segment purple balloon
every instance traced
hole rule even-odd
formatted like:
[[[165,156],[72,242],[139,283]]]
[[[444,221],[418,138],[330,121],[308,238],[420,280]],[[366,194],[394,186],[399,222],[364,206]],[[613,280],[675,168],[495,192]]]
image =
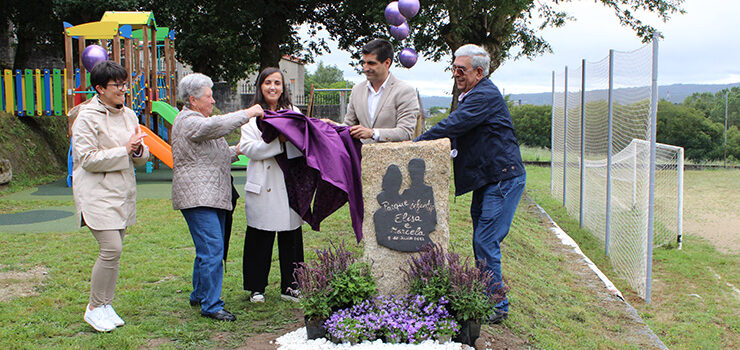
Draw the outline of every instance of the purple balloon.
[[[398,0],[398,8],[400,13],[408,19],[413,17],[419,12],[420,6],[419,0]]]
[[[86,71],[91,71],[96,64],[102,61],[108,60],[108,53],[106,49],[98,45],[91,45],[86,47],[83,51],[82,56],[82,62],[83,66],[88,70]]]
[[[407,68],[410,68],[414,66],[417,61],[418,57],[417,53],[414,49],[410,48],[405,48],[403,49],[402,49],[399,55],[399,60],[402,65]]]
[[[405,18],[399,11],[398,5],[398,1],[392,1],[386,6],[385,11],[385,17],[388,22],[392,25],[399,26],[405,22]]]
[[[390,32],[393,37],[398,40],[402,40],[408,37],[410,30],[408,25],[407,22],[403,22],[401,25],[397,26],[391,25],[390,28]]]

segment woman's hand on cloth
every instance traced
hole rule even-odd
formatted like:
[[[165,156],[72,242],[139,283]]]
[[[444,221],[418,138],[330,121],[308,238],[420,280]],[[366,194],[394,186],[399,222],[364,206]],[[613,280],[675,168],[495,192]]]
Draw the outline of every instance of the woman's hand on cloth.
[[[263,117],[264,113],[264,111],[261,105],[257,104],[256,104],[245,110],[245,111],[250,118],[257,117]]]
[[[336,125],[338,124],[334,121],[328,118],[320,118],[322,119],[318,119],[328,124],[331,124]]]
[[[137,124],[135,133],[131,136],[126,144],[126,149],[129,155],[140,152],[143,141],[143,138],[147,135],[142,132],[140,126]]]

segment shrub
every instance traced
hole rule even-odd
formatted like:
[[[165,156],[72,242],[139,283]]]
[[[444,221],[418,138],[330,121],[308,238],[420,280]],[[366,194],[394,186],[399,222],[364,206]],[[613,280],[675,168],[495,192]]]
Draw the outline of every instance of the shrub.
[[[371,273],[370,266],[366,263],[357,261],[356,257],[346,249],[343,242],[337,247],[332,241],[328,249],[316,250],[317,259],[308,263],[301,263],[294,272],[297,284],[302,296],[300,304],[304,311],[304,315],[308,320],[323,319],[328,318],[333,310],[349,307],[370,298],[376,294],[376,285]]]
[[[358,304],[378,293],[375,281],[372,275],[370,267],[367,263],[355,261],[348,266],[346,270],[335,273],[331,281],[331,291],[329,294],[329,306],[334,310],[345,308]]]
[[[429,300],[439,300],[446,297],[449,302],[447,308],[457,321],[462,322],[469,320],[481,320],[494,313],[496,304],[502,300],[509,287],[497,288],[493,286],[494,291],[488,289],[493,277],[491,272],[485,269],[485,265],[480,261],[480,268],[470,263],[469,259],[461,259],[457,253],[444,251],[438,244],[426,244],[417,256],[412,256],[409,260],[409,270],[405,272],[411,293],[423,295]]]

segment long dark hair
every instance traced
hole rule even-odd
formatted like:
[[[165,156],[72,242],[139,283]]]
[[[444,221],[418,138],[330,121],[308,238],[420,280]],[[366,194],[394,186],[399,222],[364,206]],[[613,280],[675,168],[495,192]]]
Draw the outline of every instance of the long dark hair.
[[[291,101],[290,94],[286,89],[285,78],[282,72],[278,68],[268,67],[263,70],[259,75],[256,82],[256,89],[252,104],[259,104],[266,110],[268,110],[270,106],[265,100],[261,88],[262,85],[268,76],[276,72],[279,72],[282,80],[283,91],[281,95],[278,99],[277,110],[291,109],[293,105]]]

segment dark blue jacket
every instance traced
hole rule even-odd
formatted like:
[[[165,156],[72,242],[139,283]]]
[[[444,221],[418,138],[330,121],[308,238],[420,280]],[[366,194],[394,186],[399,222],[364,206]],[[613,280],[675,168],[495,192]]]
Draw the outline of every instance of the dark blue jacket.
[[[488,78],[484,78],[464,96],[457,109],[426,132],[413,141],[429,140],[447,137],[451,139],[453,149],[457,149],[458,153],[453,162],[454,166],[456,195],[461,195],[486,185],[519,176],[525,173],[518,144],[508,109],[504,100],[498,89]]]

